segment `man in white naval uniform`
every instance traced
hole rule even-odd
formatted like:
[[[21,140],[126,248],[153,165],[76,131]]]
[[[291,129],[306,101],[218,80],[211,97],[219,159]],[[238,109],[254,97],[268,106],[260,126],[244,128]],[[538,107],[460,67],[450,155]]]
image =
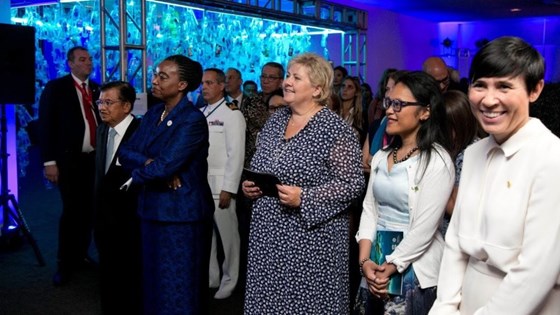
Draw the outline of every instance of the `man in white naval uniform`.
[[[222,269],[223,275],[220,282],[220,271],[217,258],[217,235],[215,230],[213,236],[209,270],[210,276],[209,284],[211,288],[220,287],[213,298],[218,299],[224,299],[230,297],[238,282],[240,241],[237,222],[235,196],[238,190],[244,162],[245,134],[246,126],[244,118],[240,110],[226,101],[225,96],[225,74],[221,69],[209,68],[204,71],[202,81],[202,95],[206,104],[200,109],[207,118],[209,133],[208,179],[213,195],[216,207],[214,215],[214,220],[223,246],[224,258]]]

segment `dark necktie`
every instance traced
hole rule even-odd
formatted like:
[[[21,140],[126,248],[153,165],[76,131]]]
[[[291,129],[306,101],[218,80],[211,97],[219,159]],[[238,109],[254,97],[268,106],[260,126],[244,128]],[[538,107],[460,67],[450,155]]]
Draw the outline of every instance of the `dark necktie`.
[[[82,95],[82,99],[83,107],[85,115],[89,128],[90,138],[90,142],[91,146],[95,148],[96,138],[95,139],[96,134],[96,130],[97,124],[95,118],[93,114],[92,101],[92,97],[90,93],[88,93],[88,89],[86,83],[82,83],[81,89],[78,85],[78,88]]]

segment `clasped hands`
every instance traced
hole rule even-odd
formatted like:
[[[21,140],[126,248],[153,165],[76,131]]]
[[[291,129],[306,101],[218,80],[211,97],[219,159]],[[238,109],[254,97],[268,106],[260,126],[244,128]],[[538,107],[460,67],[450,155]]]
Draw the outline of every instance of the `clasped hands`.
[[[234,195],[235,194],[225,191],[222,190],[220,193],[218,207],[221,209],[225,209],[229,207],[231,202],[231,200]],[[168,182],[168,187],[171,189],[176,190],[182,186],[180,178],[176,175],[174,175]]]
[[[362,271],[367,283],[368,289],[373,295],[381,299],[385,299],[388,298],[388,292],[387,288],[389,283],[390,277],[393,273],[397,272],[396,266],[390,263],[385,262],[381,265],[378,265],[372,261],[368,259],[362,266]]]
[[[280,203],[286,206],[293,207],[299,207],[301,204],[301,200],[302,188],[297,186],[282,185],[278,184],[276,186],[278,190],[279,196],[278,196]],[[245,180],[242,184],[242,191],[246,197],[253,200],[258,198],[262,196],[262,192],[260,189],[253,181]]]

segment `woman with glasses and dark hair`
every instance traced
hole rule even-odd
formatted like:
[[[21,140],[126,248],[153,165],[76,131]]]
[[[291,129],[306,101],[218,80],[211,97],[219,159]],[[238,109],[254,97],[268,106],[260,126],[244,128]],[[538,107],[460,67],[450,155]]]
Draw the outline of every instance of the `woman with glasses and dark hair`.
[[[446,237],[446,246],[441,266],[437,298],[430,314],[560,314],[560,227],[558,181],[560,177],[560,140],[537,119],[529,116],[529,105],[536,101],[544,86],[544,59],[534,47],[517,37],[501,37],[485,45],[473,58],[469,75],[471,82],[469,93],[471,108],[481,126],[490,135],[466,148],[457,199]]]
[[[131,189],[139,189],[138,213],[141,219],[144,307],[144,314],[203,314],[208,285],[208,277],[214,207],[214,202],[207,178],[208,168],[209,131],[205,116],[188,100],[187,93],[199,88],[202,78],[202,66],[197,62],[183,55],[173,55],[158,64],[152,79],[152,93],[163,102],[155,105],[148,110],[136,132],[119,152],[119,163],[132,172]]]
[[[360,290],[363,300],[367,300],[365,313],[427,314],[435,298],[439,267],[444,241],[438,230],[453,183],[454,175],[453,161],[446,149],[445,111],[442,96],[434,79],[426,73],[417,71],[405,73],[397,79],[395,86],[389,91],[383,102],[387,118],[386,132],[394,137],[389,146],[377,152],[371,161],[371,173],[363,207],[359,230],[356,237],[359,243],[359,265],[364,276]]]

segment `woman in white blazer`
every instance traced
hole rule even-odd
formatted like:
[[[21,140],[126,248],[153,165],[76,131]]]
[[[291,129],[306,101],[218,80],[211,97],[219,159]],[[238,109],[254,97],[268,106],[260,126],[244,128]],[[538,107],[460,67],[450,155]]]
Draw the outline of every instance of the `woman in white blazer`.
[[[454,182],[454,170],[453,163],[447,151],[442,145],[446,145],[445,111],[443,101],[436,81],[424,72],[408,72],[398,77],[394,86],[383,101],[388,121],[386,132],[394,137],[392,143],[386,148],[377,152],[371,163],[371,173],[357,237],[359,244],[359,262],[364,278],[360,291],[361,299],[366,295],[365,313],[426,314],[435,299],[435,289],[444,242],[438,229]],[[374,262],[371,254],[378,251],[372,245],[395,232],[402,233],[402,240],[390,251],[384,252],[385,256],[382,261]],[[403,279],[403,291],[396,294],[388,290],[389,280],[401,275]]]
[[[466,151],[456,204],[446,238],[446,246],[439,278],[437,299],[429,314],[560,314],[560,241],[560,196],[557,183],[560,178],[560,141],[537,119],[529,117],[529,105],[539,97],[544,85],[544,61],[538,51],[522,40],[514,37],[501,37],[487,44],[474,56],[469,75],[470,80],[469,97],[473,112],[483,128],[490,136],[470,146]]]

